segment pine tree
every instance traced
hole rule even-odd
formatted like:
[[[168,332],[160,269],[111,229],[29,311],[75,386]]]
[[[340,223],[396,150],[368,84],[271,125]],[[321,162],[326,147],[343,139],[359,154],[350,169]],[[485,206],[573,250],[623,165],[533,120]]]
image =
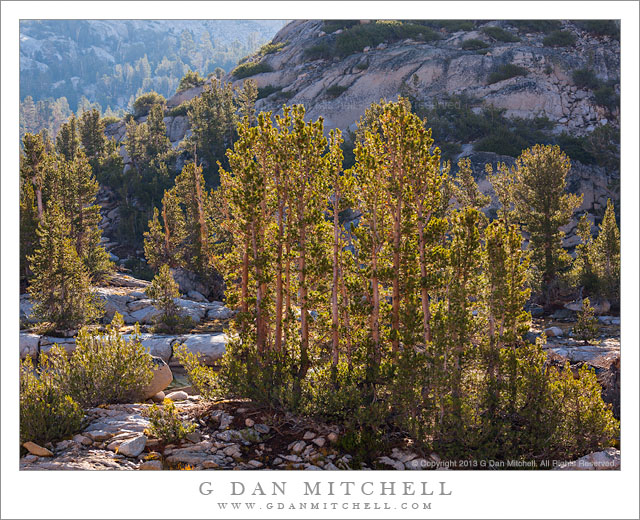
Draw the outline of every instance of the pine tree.
[[[611,201],[609,198],[603,220],[599,227],[599,233],[593,244],[593,251],[594,261],[598,274],[600,289],[603,296],[612,300],[619,298],[620,290],[620,234],[616,222],[614,209]]]
[[[41,321],[51,323],[56,330],[64,330],[77,327],[93,321],[100,315],[100,307],[97,300],[90,294],[90,279],[89,274],[77,252],[71,236],[71,226],[62,208],[55,202],[45,213],[38,228],[39,246],[29,258],[34,275],[29,290],[34,303],[34,315]]]
[[[163,264],[160,268],[157,275],[153,279],[151,284],[146,290],[147,296],[154,301],[154,306],[160,311],[160,315],[155,320],[161,327],[169,332],[176,332],[184,323],[179,314],[179,309],[174,300],[180,296],[179,288],[172,275],[168,264]]]
[[[557,146],[537,145],[530,149],[524,150],[516,162],[513,197],[516,217],[530,236],[530,243],[529,247],[532,252],[532,264],[540,275],[543,293],[548,304],[558,276],[569,263],[569,258],[562,246],[563,232],[559,229],[568,223],[573,213],[582,202],[582,198],[566,192],[567,175],[571,167],[569,159]]]
[[[83,152],[79,151],[73,161],[63,161],[59,166],[62,188],[60,197],[57,201],[65,211],[65,215],[70,223],[71,236],[75,239],[76,251],[85,264],[93,281],[102,280],[112,270],[113,266],[109,259],[109,256],[100,242],[102,232],[98,226],[101,219],[100,207],[95,204],[98,188],[98,183],[93,175],[92,170]]]
[[[88,111],[83,112],[79,121],[79,130],[81,142],[86,155],[90,160],[99,158],[104,154],[107,139],[104,133],[104,122],[100,117],[100,113],[96,108]]]
[[[591,340],[595,339],[597,337],[599,330],[598,321],[594,314],[594,310],[588,297],[582,300],[582,308],[578,313],[577,320],[573,328],[573,332],[576,339],[583,341],[585,345]]]
[[[58,133],[56,140],[56,151],[68,161],[73,160],[81,148],[82,143],[78,134],[78,122],[75,116],[73,114],[70,119],[65,123],[63,123]]]
[[[455,196],[460,207],[469,207],[481,210],[490,202],[490,197],[486,196],[481,193],[473,176],[473,172],[470,159],[468,158],[461,158],[458,162],[458,172],[455,179]]]
[[[209,183],[214,186],[220,182],[216,166],[218,160],[226,166],[226,159],[225,152],[235,139],[237,119],[234,95],[234,90],[231,84],[226,84],[214,79],[210,84],[206,85],[201,95],[193,100],[189,112],[189,119],[192,132],[192,136],[189,140],[189,149],[195,149],[198,158],[206,163],[206,178]]]

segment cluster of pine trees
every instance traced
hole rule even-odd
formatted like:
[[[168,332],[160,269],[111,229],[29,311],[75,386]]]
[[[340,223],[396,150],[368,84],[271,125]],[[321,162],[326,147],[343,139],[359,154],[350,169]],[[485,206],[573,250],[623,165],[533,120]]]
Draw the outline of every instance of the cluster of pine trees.
[[[416,442],[456,456],[472,449],[489,457],[565,457],[610,444],[616,437],[616,421],[602,401],[594,374],[584,369],[576,380],[567,366],[559,371],[549,367],[540,345],[528,345],[522,337],[529,330],[530,316],[524,309],[532,286],[548,301],[567,269],[560,228],[567,223],[581,199],[565,192],[569,160],[557,147],[537,146],[525,151],[511,170],[502,164],[490,177],[502,203],[499,218],[490,223],[481,210],[489,201],[477,189],[468,160],[462,160],[453,179],[423,121],[413,114],[407,101],[372,105],[361,121],[353,168],[343,171],[340,131],[324,136],[322,120],[307,123],[303,106],[284,107],[282,116],[246,114],[237,128],[237,140],[227,154],[229,167],[220,167],[220,190],[206,192],[200,167],[188,164],[163,199],[162,211],[153,216],[144,247],[153,266],[188,264],[201,273],[213,268],[225,275],[227,304],[238,310],[218,381],[222,391],[298,412],[315,414],[345,423],[356,446],[373,450],[388,427],[408,432]],[[345,225],[342,217],[348,208],[359,213],[358,225]],[[523,247],[522,231],[529,237],[529,247]],[[605,257],[617,251],[614,243]]]
[[[20,160],[20,267],[21,283],[29,283],[28,289],[34,302],[34,315],[57,330],[74,328],[99,318],[99,303],[90,295],[90,285],[104,279],[111,271],[113,267],[108,254],[101,244],[100,209],[95,203],[99,187],[92,170],[113,161],[113,154],[117,155],[114,145],[105,139],[97,111],[85,112],[79,120],[74,117],[62,125],[55,144],[45,135],[27,133],[22,140],[23,149]]]

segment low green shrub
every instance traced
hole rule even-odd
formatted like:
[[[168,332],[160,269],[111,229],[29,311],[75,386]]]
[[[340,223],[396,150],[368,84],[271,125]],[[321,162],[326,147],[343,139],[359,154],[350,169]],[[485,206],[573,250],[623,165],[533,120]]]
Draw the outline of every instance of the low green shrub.
[[[494,69],[489,75],[488,80],[488,84],[493,84],[513,77],[520,76],[526,76],[528,72],[526,68],[517,65],[511,64],[505,64]]]
[[[323,31],[329,34],[334,32],[338,30],[344,30],[354,26],[360,22],[357,20],[323,20]]]
[[[367,61],[363,61],[356,64],[355,68],[358,70],[364,70],[368,69],[369,66],[369,62]]]
[[[30,357],[26,358],[20,365],[20,443],[30,441],[41,445],[73,435],[82,429],[84,414],[78,403],[62,391],[50,368],[48,355],[42,354],[40,360],[40,368],[36,370]]]
[[[108,117],[103,117],[101,120],[105,128],[112,124],[117,123],[121,120],[120,118],[113,116],[106,116]]]
[[[273,54],[284,48],[287,44],[287,42],[281,42],[276,44],[270,43],[263,45],[258,51],[258,56],[264,56],[269,54]]]
[[[610,85],[603,85],[594,91],[594,97],[595,101],[598,105],[606,107],[609,111],[614,112],[619,106],[619,97],[616,93],[614,88]]]
[[[188,70],[185,75],[181,78],[176,93],[180,92],[196,87],[203,85],[207,80],[201,76],[198,71]]]
[[[575,85],[580,88],[585,88],[594,89],[598,88],[601,84],[601,82],[593,70],[586,68],[576,69],[572,72],[572,79]]]
[[[475,22],[468,20],[431,20],[429,21],[415,21],[414,23],[420,24],[429,27],[436,29],[443,29],[448,32],[469,31],[473,30],[475,26]]]
[[[567,31],[558,30],[560,31],[553,31],[543,39],[543,45],[547,47],[565,47],[570,46],[574,44],[576,39],[575,35]]]
[[[263,87],[259,87],[258,90],[257,99],[262,99],[267,97],[274,93],[281,91],[282,87],[278,87],[273,85],[267,85]]]
[[[327,95],[328,95],[333,98],[337,98],[347,90],[348,90],[348,87],[344,86],[337,85],[333,85],[329,87],[326,90]]]
[[[574,136],[564,132],[555,137],[555,142],[571,160],[575,160],[587,165],[595,164],[597,159],[588,149],[587,138],[580,136]]]
[[[137,326],[131,339],[125,340],[118,330],[123,326],[122,315],[116,314],[104,333],[91,332],[86,328],[81,329],[76,338],[76,347],[70,358],[60,346],[52,348],[49,362],[57,384],[63,394],[67,394],[84,407],[93,407],[103,404],[135,402],[143,397],[143,389],[151,382],[153,375],[153,365],[151,357],[141,343]]]
[[[240,79],[256,75],[261,73],[270,72],[273,70],[271,66],[265,63],[261,62],[247,62],[237,66],[232,72],[232,74],[235,78]]]
[[[489,45],[481,40],[472,38],[462,42],[461,47],[464,50],[478,51],[479,50],[488,49]]]
[[[160,104],[164,106],[166,103],[166,99],[160,94],[154,91],[143,94],[134,101],[133,105],[134,117],[137,118],[144,116],[148,114],[152,106],[156,104]]]
[[[335,52],[337,56],[344,57],[361,51],[366,47],[374,47],[383,42],[391,43],[409,38],[415,40],[428,42],[440,39],[440,35],[435,31],[429,27],[414,23],[391,20],[380,20],[373,23],[361,25],[356,25],[339,34],[335,42]]]
[[[309,47],[304,50],[304,56],[309,59],[313,60],[322,59],[327,59],[331,58],[331,47],[326,43],[318,43],[320,44],[315,44]]]
[[[520,41],[520,38],[513,34],[499,27],[491,26],[482,28],[482,32],[492,38],[498,41],[505,42],[516,42]]]
[[[557,20],[517,20],[508,22],[515,27],[524,32],[537,32],[546,33],[559,30],[562,28],[561,22]]]
[[[191,107],[191,100],[182,103],[172,108],[167,111],[166,116],[169,117],[187,116],[188,112]]]
[[[156,405],[152,405],[149,409],[145,410],[144,415],[149,418],[150,425],[148,429],[149,435],[160,440],[165,444],[170,444],[179,442],[195,430],[196,426],[194,423],[183,421],[174,403],[169,399],[165,399],[161,408]]]
[[[615,39],[619,40],[620,36],[620,28],[618,23],[614,20],[577,20],[573,22],[577,27],[594,35],[599,36],[609,36]]]
[[[213,368],[205,366],[199,361],[198,356],[188,350],[184,344],[177,346],[173,351],[174,355],[177,360],[185,369],[188,380],[196,392],[205,400],[215,400],[223,397],[218,380],[217,372]]]

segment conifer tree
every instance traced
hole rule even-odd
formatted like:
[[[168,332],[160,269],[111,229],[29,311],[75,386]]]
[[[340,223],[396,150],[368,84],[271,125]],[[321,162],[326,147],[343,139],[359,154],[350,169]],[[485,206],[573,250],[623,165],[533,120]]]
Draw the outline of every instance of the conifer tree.
[[[70,119],[60,127],[56,141],[56,151],[63,156],[65,160],[70,161],[74,159],[76,155],[80,150],[82,145],[78,131],[78,121],[73,114]]]
[[[100,308],[98,301],[90,294],[90,279],[89,274],[77,252],[71,236],[71,226],[62,209],[56,202],[46,211],[38,228],[39,246],[29,258],[34,275],[29,290],[34,303],[34,315],[42,321],[51,323],[56,330],[64,330],[77,327],[91,322],[99,316]]]
[[[86,157],[80,150],[72,161],[62,161],[58,167],[59,180],[61,187],[57,201],[65,211],[65,215],[70,224],[71,235],[75,241],[77,253],[84,262],[93,281],[101,280],[111,271],[113,267],[108,254],[100,243],[102,231],[98,226],[101,219],[100,212],[100,207],[95,204],[98,189],[98,185]]]
[[[461,207],[470,207],[481,210],[490,202],[490,197],[486,196],[481,193],[473,176],[473,172],[470,159],[468,158],[461,158],[458,162],[458,171],[455,180],[455,196],[458,202]]]
[[[232,143],[236,135],[236,128],[237,120],[234,90],[231,84],[224,84],[214,78],[204,89],[201,95],[193,100],[189,113],[189,117],[192,133],[190,140],[190,148],[194,147],[198,158],[206,163],[206,179],[212,185],[217,185],[219,181],[216,165],[219,160],[226,166],[225,151]]]
[[[30,182],[33,186],[37,204],[37,209],[38,219],[42,218],[44,208],[42,192],[45,180],[45,174],[44,163],[46,156],[45,146],[41,135],[27,133],[23,138],[23,150],[20,163],[21,183]]]
[[[537,145],[524,151],[517,160],[514,175],[515,182],[513,194],[516,217],[530,236],[530,243],[529,247],[532,252],[532,264],[539,273],[546,302],[550,302],[551,292],[558,275],[569,263],[569,258],[562,246],[563,232],[559,229],[568,223],[573,213],[581,203],[583,198],[566,192],[567,176],[571,166],[569,159],[558,146]]]
[[[582,302],[582,308],[578,313],[577,320],[573,328],[573,332],[576,339],[583,341],[585,345],[589,343],[587,342],[596,338],[599,331],[598,321],[594,314],[594,310],[590,302],[589,298],[584,298]]]
[[[602,295],[612,300],[619,297],[620,289],[620,234],[616,222],[614,208],[609,198],[603,220],[599,227],[599,233],[593,244],[593,249],[600,285]]]
[[[79,130],[82,146],[87,157],[91,160],[101,157],[104,153],[107,139],[104,133],[104,121],[100,118],[100,113],[96,108],[88,111],[83,112],[79,121]]]

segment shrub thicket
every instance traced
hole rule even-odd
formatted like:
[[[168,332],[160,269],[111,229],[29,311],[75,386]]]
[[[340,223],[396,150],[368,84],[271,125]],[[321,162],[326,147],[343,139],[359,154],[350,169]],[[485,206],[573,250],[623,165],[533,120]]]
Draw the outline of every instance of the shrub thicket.
[[[509,23],[520,30],[526,32],[535,32],[548,33],[552,31],[556,31],[562,29],[562,23],[557,20],[519,20],[515,21],[510,21]]]
[[[609,36],[615,39],[619,40],[620,36],[620,30],[619,23],[614,20],[580,20],[573,22],[576,26],[588,32],[597,36]]]
[[[348,87],[339,85],[333,85],[329,87],[326,90],[327,95],[333,98],[337,98],[338,97],[347,90],[348,90]]]
[[[526,68],[517,65],[511,64],[505,64],[494,69],[489,75],[488,79],[488,83],[491,84],[518,76],[526,76],[528,72]]]
[[[572,72],[572,78],[575,85],[581,88],[585,88],[594,89],[598,88],[601,84],[601,82],[593,70],[586,68],[576,69]]]
[[[520,38],[513,34],[499,27],[491,26],[482,28],[482,32],[487,35],[496,40],[502,42],[516,42],[520,41]]]
[[[179,442],[196,429],[195,423],[183,421],[173,402],[169,399],[165,399],[162,406],[153,405],[145,411],[144,415],[149,418],[150,425],[148,429],[148,434],[153,437],[159,439],[165,444],[170,444]]]
[[[176,91],[176,93],[180,92],[199,86],[203,85],[207,80],[201,76],[198,71],[188,70],[185,74],[181,79]]]
[[[133,402],[142,398],[144,388],[151,382],[153,375],[152,358],[141,344],[137,327],[132,338],[126,340],[118,330],[123,324],[121,315],[116,314],[104,333],[95,333],[85,328],[80,330],[76,338],[76,347],[70,358],[61,347],[55,347],[51,350],[50,363],[56,384],[62,393],[70,396],[84,407],[92,407],[104,404]]]
[[[475,51],[487,49],[489,45],[481,40],[473,38],[462,41],[461,48],[464,50],[468,50]]]
[[[135,118],[139,118],[148,114],[152,106],[157,104],[163,106],[163,108],[166,103],[166,99],[161,95],[153,91],[143,94],[136,99],[133,104],[133,113]]]
[[[247,62],[239,65],[233,69],[232,74],[236,79],[241,79],[256,75],[261,73],[270,72],[273,70],[271,66],[263,62]]]
[[[29,441],[42,445],[72,435],[82,429],[84,414],[77,402],[61,390],[49,364],[49,357],[43,353],[40,358],[40,365],[37,370],[29,356],[20,364],[20,439],[21,443]]]
[[[543,40],[544,46],[549,47],[565,47],[573,45],[575,43],[576,39],[575,35],[570,32],[566,31],[558,30],[560,31],[554,31],[547,35]]]

